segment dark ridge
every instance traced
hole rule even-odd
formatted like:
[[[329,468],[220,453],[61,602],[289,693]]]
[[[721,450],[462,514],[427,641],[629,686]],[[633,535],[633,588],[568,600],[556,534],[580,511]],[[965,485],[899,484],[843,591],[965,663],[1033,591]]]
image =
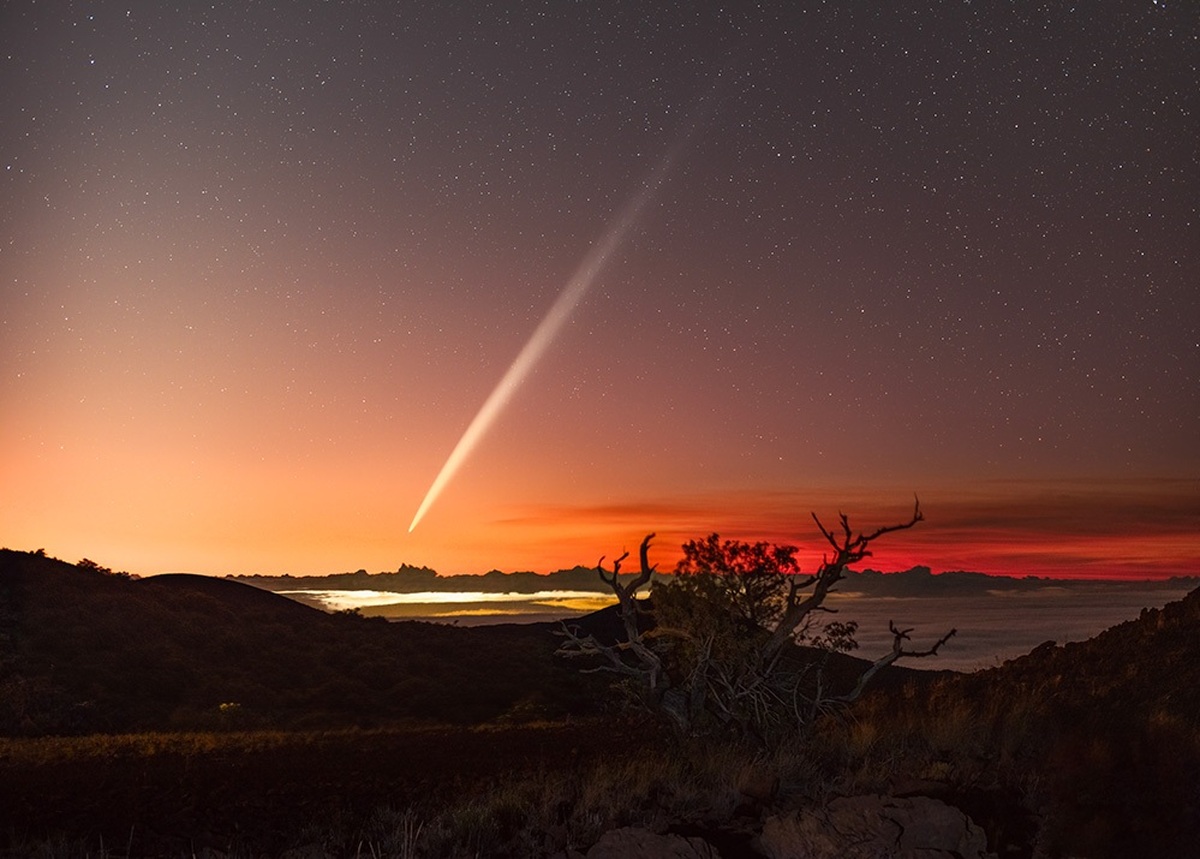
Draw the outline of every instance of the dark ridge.
[[[609,588],[600,578],[595,567],[578,566],[545,574],[526,571],[508,572],[493,570],[481,575],[458,575],[442,576],[430,568],[402,565],[396,572],[370,573],[362,569],[355,572],[312,576],[235,575],[225,578],[273,591],[300,589],[366,589],[398,593],[409,593],[425,591],[450,592],[469,590],[491,593],[534,593],[547,590],[576,590],[604,592]],[[638,575],[626,573],[619,576],[622,582],[632,582]]]
[[[526,717],[560,717],[587,709],[597,683],[552,656],[557,642],[548,626],[472,629],[326,613],[238,582],[192,575],[170,575],[138,580],[33,554],[3,550],[0,559],[0,736],[177,729],[365,727],[419,721],[463,724],[497,720],[514,711]]]
[[[325,612],[284,596],[230,579],[223,579],[194,574],[165,574],[137,580],[140,587],[160,591],[160,599],[167,602],[195,599],[207,599],[241,611],[254,612],[274,617],[313,618],[315,614],[325,614]]]
[[[1181,599],[1167,604],[1161,609],[1144,609],[1138,618],[1117,625],[1088,640],[1058,645],[1050,640],[1025,655],[961,680],[964,685],[982,695],[989,690],[1010,690],[1015,694],[1033,695],[1081,720],[1126,718],[1148,714],[1200,727],[1200,587]]]
[[[1025,813],[1034,812],[1039,821],[1038,852],[1018,855],[1094,857],[1098,859],[1122,859],[1129,856],[1194,857],[1200,836],[1200,591],[1158,609],[1145,609],[1139,618],[1115,626],[1089,640],[1060,646],[1051,641],[994,669],[949,678],[920,696],[879,696],[867,702],[880,733],[904,734],[918,710],[936,738],[945,724],[959,725],[960,748],[947,751],[970,758],[971,789],[985,788],[994,797],[1007,790],[1025,796]]]

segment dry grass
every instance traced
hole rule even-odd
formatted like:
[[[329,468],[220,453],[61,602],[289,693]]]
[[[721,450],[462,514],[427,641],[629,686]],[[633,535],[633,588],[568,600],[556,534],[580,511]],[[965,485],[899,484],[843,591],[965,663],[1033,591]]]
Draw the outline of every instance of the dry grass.
[[[866,701],[840,721],[823,725],[811,751],[823,759],[837,793],[885,791],[900,783],[922,780],[960,786],[1020,785],[1023,790],[1029,786],[1022,780],[1034,772],[1033,760],[1045,747],[1046,738],[1039,733],[1040,718],[1035,704],[1017,699],[1002,707],[996,700],[979,702],[947,695],[937,688],[926,690],[927,698],[918,706],[899,706],[894,699],[877,698]]]
[[[778,792],[758,807],[762,813],[857,793],[886,792],[916,781],[940,784],[951,794],[1006,793],[1016,805],[1053,817],[1045,837],[1056,843],[1087,846],[1100,857],[1112,823],[1096,810],[1111,800],[1107,793],[1139,772],[1165,788],[1139,782],[1139,792],[1166,800],[1186,792],[1196,779],[1192,762],[1200,761],[1200,738],[1190,722],[1167,710],[1145,713],[1145,729],[1135,737],[1098,733],[1079,738],[1057,726],[1037,696],[1014,694],[967,698],[949,684],[934,683],[896,695],[870,697],[849,711],[822,723],[814,735],[765,747],[735,740],[694,742],[655,738],[643,726],[608,735],[609,725],[573,726],[563,741],[564,725],[430,732],[427,738],[448,751],[470,748],[496,759],[477,760],[457,774],[445,767],[442,751],[430,752],[440,771],[415,773],[435,783],[404,794],[386,786],[361,791],[368,803],[329,817],[313,816],[270,853],[295,859],[532,856],[587,849],[608,829],[640,825],[659,830],[681,824],[720,828],[754,804],[742,791],[749,776],[777,780]],[[100,771],[136,772],[131,763],[157,761],[165,773],[180,763],[196,773],[208,764],[253,760],[254,767],[318,758],[324,774],[352,749],[363,759],[395,739],[394,732],[345,731],[302,734],[275,732],[156,734],[0,741],[0,764],[21,768],[92,767]],[[9,832],[7,856],[124,858],[138,853],[121,844],[67,835],[22,839]],[[229,859],[263,854],[252,836],[226,839],[219,851]],[[530,759],[509,746],[517,742],[554,751],[525,769],[498,762]],[[1132,814],[1145,816],[1147,826],[1170,827],[1149,810],[1130,807]],[[311,791],[345,791],[333,776]],[[203,856],[209,847],[197,846],[163,855]],[[377,764],[384,770],[405,759],[407,751]],[[232,831],[250,833],[253,821],[246,817]],[[321,796],[312,795],[308,807],[321,808]],[[420,732],[409,732],[421,746],[428,743]]]
[[[56,764],[123,757],[147,758],[162,755],[190,757],[224,753],[234,754],[314,743],[324,736],[346,736],[364,733],[354,731],[306,733],[256,731],[228,733],[194,732],[151,732],[135,734],[100,734],[81,736],[57,736],[33,738],[0,738],[0,760],[21,765]]]
[[[452,790],[433,791],[430,798],[389,805],[383,795],[371,810],[333,820],[314,819],[295,832],[283,855],[313,859],[329,856],[409,857],[537,856],[568,849],[584,850],[609,829],[624,826],[664,827],[682,821],[713,823],[731,819],[748,798],[739,790],[750,775],[777,781],[780,801],[819,800],[862,784],[886,779],[903,765],[896,749],[936,748],[955,741],[967,728],[966,716],[923,725],[913,721],[906,737],[867,714],[827,725],[825,733],[811,741],[783,742],[769,749],[739,740],[692,742],[669,740],[628,744],[616,737],[606,754],[584,754],[570,747],[532,770],[496,772],[479,779],[453,781]],[[108,771],[121,763],[127,773],[154,759],[189,770],[214,762],[254,761],[265,767],[320,753],[330,758],[330,749],[370,746],[388,740],[391,732],[345,731],[314,733],[273,732],[148,734],[0,740],[0,761],[10,768],[98,768]],[[10,838],[10,856],[121,858],[129,851],[93,840],[54,838],[26,841]],[[481,729],[457,734],[504,745],[510,738],[509,731]],[[250,848],[232,838],[221,845],[223,856],[252,856]],[[203,848],[181,850],[178,855],[202,855]],[[527,732],[552,731],[556,726],[548,725]]]
[[[747,772],[764,772],[779,779],[783,793],[809,795],[822,792],[820,767],[803,744],[784,745],[768,752],[749,744],[734,742],[678,744],[665,740],[661,744],[629,745],[623,754],[620,742],[606,755],[587,755],[570,750],[532,770],[505,772],[454,783],[454,791],[435,791],[431,799],[389,805],[382,794],[373,808],[331,819],[315,819],[294,831],[279,855],[308,859],[337,856],[398,857],[538,856],[568,849],[584,850],[610,828],[637,825],[663,829],[673,821],[726,821],[746,799],[738,789]],[[382,738],[376,732],[338,732],[327,734],[249,733],[235,734],[152,734],[0,741],[0,760],[23,767],[95,767],[108,771],[114,762],[157,759],[181,762],[183,767],[198,767],[205,761],[236,762],[252,751],[259,766],[278,758],[282,762],[325,746],[369,744]],[[90,857],[121,859],[139,852],[92,837],[74,839],[64,836],[22,839],[10,833],[5,856]],[[230,859],[260,854],[250,838],[229,836],[217,846],[190,845],[157,855],[200,856],[215,849]],[[503,743],[509,735],[503,731],[470,732]],[[239,820],[240,832],[251,831],[253,820]]]

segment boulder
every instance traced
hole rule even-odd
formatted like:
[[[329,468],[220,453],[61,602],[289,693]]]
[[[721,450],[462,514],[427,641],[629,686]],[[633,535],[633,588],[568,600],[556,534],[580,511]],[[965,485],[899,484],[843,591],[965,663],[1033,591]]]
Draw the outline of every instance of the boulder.
[[[737,790],[744,797],[753,801],[765,803],[774,799],[778,793],[780,785],[779,776],[772,770],[765,767],[753,765],[747,765],[740,771],[737,781]]]
[[[987,850],[986,837],[982,829],[959,810],[939,800],[923,796],[901,798],[871,795],[834,799],[821,809],[807,809],[767,818],[756,848],[772,859],[928,859],[996,859]]]
[[[698,837],[686,837],[674,834],[658,834],[643,828],[627,827],[606,832],[586,853],[586,859],[720,859],[720,854],[709,843]]]

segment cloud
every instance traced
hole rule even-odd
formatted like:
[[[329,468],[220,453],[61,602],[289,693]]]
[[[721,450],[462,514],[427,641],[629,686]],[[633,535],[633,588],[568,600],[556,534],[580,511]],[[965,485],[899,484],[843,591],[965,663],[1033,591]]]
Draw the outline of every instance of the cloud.
[[[1156,578],[1200,573],[1200,481],[1184,479],[1140,480],[1036,480],[976,482],[969,487],[941,486],[920,494],[925,521],[912,530],[890,534],[876,545],[876,553],[867,565],[889,571],[924,564],[936,570],[966,569],[998,574],[1114,578]],[[907,492],[896,488],[862,488],[847,490],[741,491],[648,498],[623,502],[523,507],[502,520],[508,530],[540,533],[569,542],[591,540],[596,554],[635,544],[647,533],[656,531],[658,551],[673,564],[681,542],[715,531],[728,538],[798,544],[813,567],[826,547],[812,520],[814,511],[827,526],[836,526],[838,512],[845,511],[857,531],[906,520],[911,510]]]

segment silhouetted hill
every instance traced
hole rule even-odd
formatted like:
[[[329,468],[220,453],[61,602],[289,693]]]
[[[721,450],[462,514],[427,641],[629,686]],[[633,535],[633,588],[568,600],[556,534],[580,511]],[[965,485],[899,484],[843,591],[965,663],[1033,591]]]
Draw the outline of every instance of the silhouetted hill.
[[[1123,587],[1145,590],[1160,588],[1166,591],[1176,591],[1200,586],[1200,577],[1174,577],[1166,580],[1150,581],[1137,580],[1127,581],[1077,579],[1064,580],[1031,576],[1022,578],[965,571],[950,571],[935,573],[927,566],[916,566],[901,572],[882,572],[870,569],[848,572],[844,581],[838,585],[841,592],[860,592],[875,597],[981,596],[991,592],[1004,591],[1029,592],[1059,586],[1067,586],[1076,589],[1099,585],[1109,591]]]
[[[1139,618],[1121,623],[1086,641],[1058,645],[1048,641],[1026,655],[960,681],[965,687],[979,691],[994,690],[1034,697],[1078,720],[1100,718],[1108,722],[1148,716],[1200,726],[1200,587],[1181,600],[1166,604],[1162,609],[1144,609]]]
[[[91,565],[76,566],[35,554],[0,550],[0,618],[4,636],[0,675],[0,735],[210,728],[369,726],[415,720],[463,723],[490,721],[509,715],[559,717],[569,713],[595,713],[612,676],[581,673],[579,663],[555,658],[557,623],[461,627],[415,622],[392,622],[345,613],[330,614],[236,580],[179,573],[138,580]],[[622,630],[613,608],[574,621],[610,642]],[[862,670],[862,661],[838,655],[831,661],[830,681],[841,686]],[[896,667],[879,677],[879,686],[900,682],[910,671]]]
[[[878,736],[895,737],[897,745],[956,761],[942,767],[977,795],[983,787],[993,796],[1017,796],[1039,822],[1040,855],[1106,857],[1195,857],[1200,839],[1200,608],[1200,588],[1160,609],[1145,609],[1139,618],[1117,625],[1086,641],[1059,646],[1050,641],[994,669],[947,677],[918,696],[874,696],[856,716],[871,721]],[[916,768],[924,766],[918,754]]]
[[[10,734],[212,727],[364,725],[418,719],[461,723],[495,719],[514,709],[557,716],[586,705],[589,679],[552,658],[557,642],[550,625],[498,626],[484,630],[419,623],[391,623],[345,614],[330,614],[234,581],[185,574],[133,579],[32,554],[1,550],[0,555],[0,733]]]
[[[138,580],[140,588],[159,592],[159,598],[164,604],[175,605],[198,600],[209,601],[214,605],[222,605],[231,610],[260,613],[262,617],[289,621],[312,617],[310,608],[267,591],[247,586],[235,581],[193,574],[166,574]],[[295,611],[293,606],[299,606],[303,611]]]

